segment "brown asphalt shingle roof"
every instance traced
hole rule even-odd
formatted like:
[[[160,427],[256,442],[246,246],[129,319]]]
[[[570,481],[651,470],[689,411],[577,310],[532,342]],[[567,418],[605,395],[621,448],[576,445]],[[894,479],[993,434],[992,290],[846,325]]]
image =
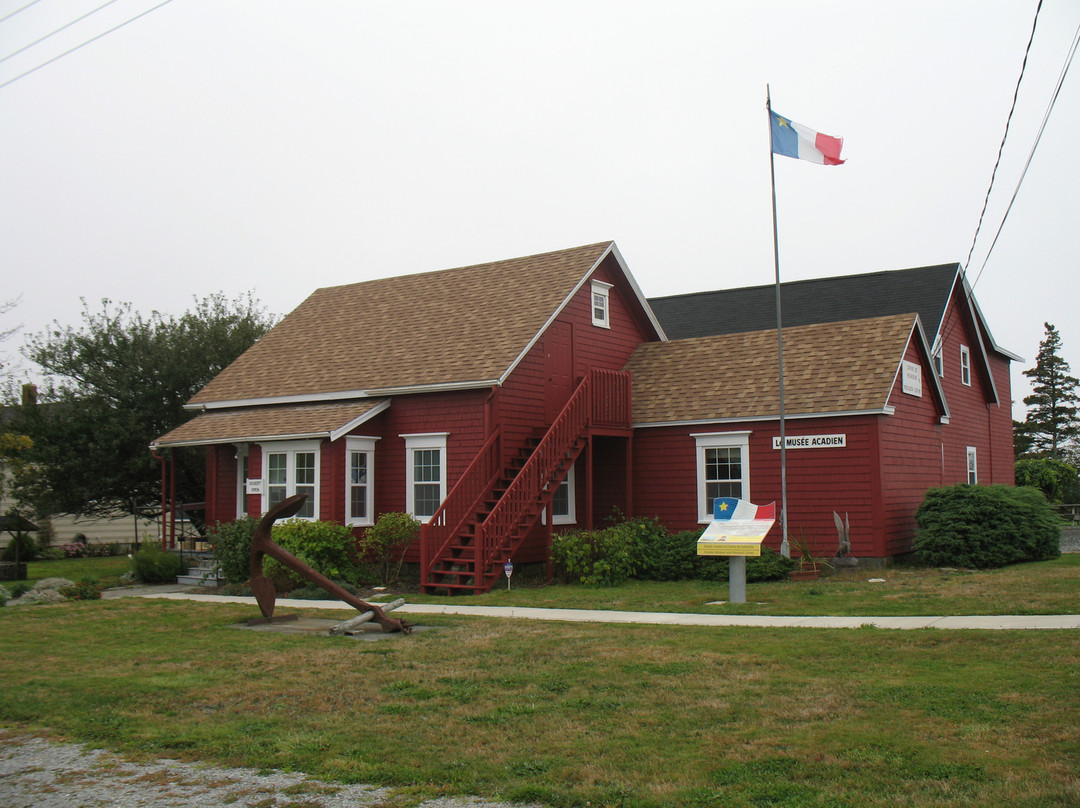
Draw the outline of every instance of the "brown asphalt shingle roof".
[[[775,416],[779,413],[779,386],[776,330],[770,330],[641,344],[625,366],[632,373],[633,419],[636,424],[735,419]],[[885,407],[916,317],[913,313],[844,322],[784,328],[785,410],[787,415],[875,410]]]
[[[246,442],[258,439],[279,439],[330,435],[367,414],[373,414],[387,403],[387,399],[366,399],[343,403],[280,405],[205,411],[154,441],[155,446],[201,445],[209,443],[227,443]]]
[[[190,404],[221,402],[488,382],[501,377],[575,287],[613,244],[605,242],[550,253],[459,268],[319,289],[192,398]]]

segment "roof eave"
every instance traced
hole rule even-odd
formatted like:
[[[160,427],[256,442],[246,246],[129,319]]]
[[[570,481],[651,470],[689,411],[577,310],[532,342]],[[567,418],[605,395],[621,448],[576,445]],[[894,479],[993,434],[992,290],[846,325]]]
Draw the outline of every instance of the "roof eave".
[[[409,386],[379,388],[375,389],[303,394],[284,396],[191,403],[185,405],[185,409],[194,410],[206,410],[266,406],[288,404],[321,403],[400,395],[411,395],[488,388],[502,383],[500,379],[484,379],[459,382]]]

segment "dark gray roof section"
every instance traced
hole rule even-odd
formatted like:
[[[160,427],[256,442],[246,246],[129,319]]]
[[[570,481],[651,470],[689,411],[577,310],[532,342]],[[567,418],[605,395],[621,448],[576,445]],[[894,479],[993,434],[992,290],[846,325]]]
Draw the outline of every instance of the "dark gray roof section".
[[[781,283],[783,326],[788,327],[880,317],[906,313],[918,313],[930,342],[934,342],[960,266],[954,263],[927,267]],[[653,298],[648,301],[669,339],[678,339],[776,329],[775,285],[769,285]]]

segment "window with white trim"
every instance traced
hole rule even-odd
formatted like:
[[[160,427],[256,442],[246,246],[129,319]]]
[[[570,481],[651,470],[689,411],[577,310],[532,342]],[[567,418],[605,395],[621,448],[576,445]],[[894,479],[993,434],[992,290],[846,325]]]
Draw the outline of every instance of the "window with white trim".
[[[576,524],[576,502],[575,469],[573,465],[568,471],[566,477],[555,491],[552,500],[552,523],[556,525],[563,524]]]
[[[438,509],[446,495],[446,455],[447,433],[425,433],[419,434],[400,435],[406,442],[406,470],[407,476],[406,511],[413,516],[422,519],[433,516]]]
[[[247,513],[247,499],[246,492],[249,475],[249,447],[247,443],[238,445],[236,458],[237,462],[237,518],[244,517]]]
[[[695,434],[697,461],[697,478],[699,522],[705,523],[712,521],[713,501],[719,497],[733,497],[750,500],[749,479],[749,452],[748,439],[750,432],[728,432]]]
[[[346,458],[345,477],[346,481],[345,524],[356,526],[368,526],[373,524],[374,494],[374,451],[377,438],[365,437],[346,437]]]
[[[319,516],[318,497],[319,489],[318,476],[320,449],[320,441],[282,441],[262,443],[264,487],[262,506],[264,512],[285,499],[298,494],[308,494],[307,498],[296,518],[317,520]]]
[[[978,482],[977,459],[977,447],[967,446],[966,451],[967,477],[967,483],[975,486]]]
[[[944,377],[944,363],[942,355],[939,349],[939,352],[933,355],[932,359],[935,370],[939,378]]]
[[[610,329],[610,291],[612,284],[593,280],[591,284],[591,299],[592,325]]]
[[[969,348],[964,345],[960,345],[960,357],[961,379],[962,383],[966,386],[971,386],[970,353]]]

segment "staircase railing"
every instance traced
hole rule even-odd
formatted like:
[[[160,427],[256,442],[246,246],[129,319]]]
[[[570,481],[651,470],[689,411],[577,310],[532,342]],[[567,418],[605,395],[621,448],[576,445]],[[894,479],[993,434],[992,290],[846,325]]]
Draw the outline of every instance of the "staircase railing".
[[[421,526],[420,545],[422,583],[427,584],[430,570],[477,509],[502,472],[501,439],[501,428],[497,426],[429,521]]]
[[[519,527],[531,507],[535,507],[539,496],[552,481],[552,476],[562,463],[574,460],[571,451],[576,441],[584,435],[589,426],[597,425],[630,427],[630,392],[629,375],[623,372],[594,369],[581,382],[527,461],[483,523],[477,526],[477,552],[475,572],[478,580],[485,575],[497,560],[496,553],[503,549],[503,540]]]

